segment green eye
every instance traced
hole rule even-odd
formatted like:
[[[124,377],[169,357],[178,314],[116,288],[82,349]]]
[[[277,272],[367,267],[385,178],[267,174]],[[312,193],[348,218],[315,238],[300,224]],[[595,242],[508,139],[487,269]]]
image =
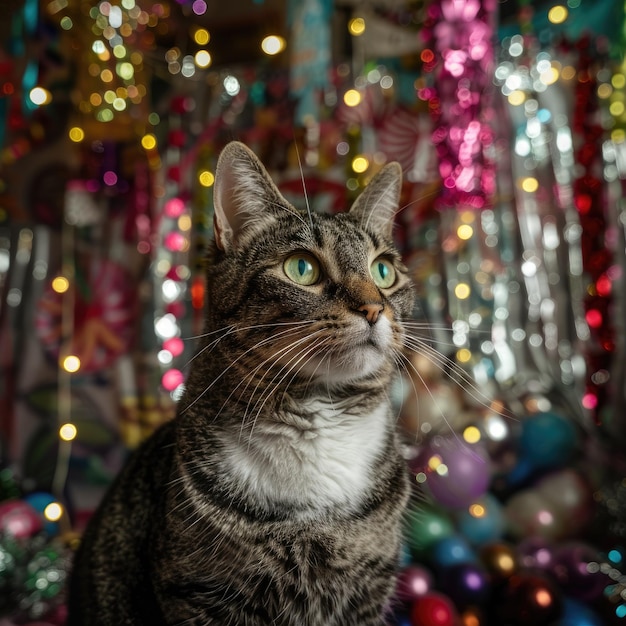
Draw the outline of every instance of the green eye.
[[[304,253],[298,253],[292,255],[286,259],[283,266],[285,274],[294,282],[299,285],[306,286],[312,285],[316,283],[320,276],[320,269],[319,262],[311,255]]]
[[[395,268],[391,262],[383,258],[379,258],[374,261],[370,267],[370,273],[374,281],[377,286],[384,289],[389,288],[395,283],[396,277]]]

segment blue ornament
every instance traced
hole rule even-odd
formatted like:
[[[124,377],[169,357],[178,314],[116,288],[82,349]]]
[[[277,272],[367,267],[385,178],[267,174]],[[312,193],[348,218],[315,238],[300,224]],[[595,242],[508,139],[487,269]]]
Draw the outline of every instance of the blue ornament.
[[[586,605],[576,600],[569,598],[565,598],[563,605],[563,611],[561,617],[555,626],[603,626],[604,622]]]
[[[431,549],[431,558],[435,566],[442,569],[456,565],[473,562],[476,560],[476,555],[463,537],[455,534],[440,539],[434,543]]]

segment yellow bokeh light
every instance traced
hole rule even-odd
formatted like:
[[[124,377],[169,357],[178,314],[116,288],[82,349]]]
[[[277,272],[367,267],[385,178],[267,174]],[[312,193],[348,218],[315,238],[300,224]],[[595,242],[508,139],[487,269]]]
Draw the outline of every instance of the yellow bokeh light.
[[[522,190],[528,193],[533,193],[537,191],[539,184],[537,179],[533,177],[525,177],[520,182],[520,186]]]
[[[77,429],[75,425],[71,423],[66,423],[61,426],[59,430],[59,437],[64,441],[68,442],[74,440],[77,435]]]
[[[365,30],[366,26],[364,19],[360,17],[356,17],[351,19],[348,25],[349,32],[354,36],[359,36],[363,34]]]
[[[506,572],[512,572],[515,568],[515,562],[513,558],[508,554],[500,554],[497,559],[497,563],[501,571]]]
[[[284,38],[280,36],[276,35],[268,35],[262,40],[261,44],[261,48],[264,53],[271,56],[279,53],[283,51],[286,46],[286,42]]]
[[[155,148],[157,144],[157,141],[155,135],[148,133],[142,137],[141,142],[142,147],[146,150],[151,150]]]
[[[73,127],[68,131],[68,135],[71,141],[78,143],[84,140],[85,134],[83,129],[79,127]]]
[[[119,45],[115,45],[113,49],[113,53],[116,58],[121,59],[125,57],[127,53],[126,47],[121,44],[117,44]]]
[[[468,426],[463,432],[463,437],[466,442],[473,444],[479,442],[481,438],[481,433],[479,429],[475,426]]]
[[[514,90],[508,97],[508,102],[513,106],[518,106],[524,103],[526,99],[526,95],[524,91],[518,90]]]
[[[121,62],[116,67],[116,72],[120,78],[125,80],[129,80],[133,78],[134,74],[134,66],[129,62]]]
[[[210,66],[212,62],[212,58],[210,54],[207,50],[200,50],[195,54],[194,59],[195,65],[200,68],[206,68]]]
[[[56,522],[60,520],[63,515],[63,508],[60,503],[56,502],[50,502],[45,508],[43,512],[45,519],[51,522]]]
[[[486,510],[484,506],[480,504],[477,503],[470,505],[469,510],[470,515],[475,518],[483,518],[486,514]]]
[[[611,96],[613,89],[611,85],[607,83],[603,83],[598,86],[597,90],[597,94],[600,99],[605,99]]]
[[[112,81],[113,79],[113,73],[108,69],[103,69],[100,74],[100,78],[103,82],[108,83]]]
[[[192,221],[190,216],[188,215],[182,215],[178,218],[177,225],[178,223],[178,228],[182,231],[188,231],[191,229],[192,225]]]
[[[457,232],[457,236],[462,240],[469,240],[473,235],[474,231],[472,227],[468,224],[463,224],[458,227]]]
[[[209,43],[210,39],[210,35],[209,31],[203,28],[198,28],[193,35],[194,41],[199,45],[203,46]]]
[[[362,98],[360,92],[355,89],[351,89],[346,91],[343,98],[346,105],[351,107],[355,107],[360,103]]]
[[[81,366],[81,362],[78,356],[74,355],[69,355],[64,357],[61,363],[61,367],[68,373],[74,373],[78,371]]]
[[[454,292],[456,297],[461,300],[467,299],[471,293],[471,289],[469,285],[465,283],[460,283],[455,287]]]
[[[576,75],[576,69],[572,66],[566,66],[561,70],[561,75],[562,79],[566,80],[570,80],[574,78]]]
[[[436,471],[438,467],[442,464],[442,460],[440,456],[436,455],[432,455],[428,460],[428,466],[430,470]]]
[[[548,15],[548,19],[551,23],[556,24],[561,24],[567,19],[568,15],[568,11],[566,7],[561,5],[556,5],[549,10]]]
[[[53,279],[51,284],[52,288],[55,292],[60,294],[65,292],[69,289],[70,283],[68,279],[64,276],[58,276]]]
[[[90,95],[89,100],[90,104],[95,107],[101,106],[102,102],[102,96],[98,93],[95,92]]]
[[[203,170],[198,173],[198,180],[200,184],[204,187],[210,187],[214,184],[215,180],[214,174],[208,170]]]
[[[366,172],[369,166],[369,160],[363,156],[358,156],[353,159],[351,166],[354,172],[360,174]]]
[[[622,129],[614,129],[611,133],[611,139],[614,143],[618,144],[622,143],[626,141],[626,132]]]
[[[626,87],[626,76],[623,74],[617,73],[613,75],[611,79],[611,83],[615,89],[620,89],[624,88],[625,85]]]
[[[555,67],[551,67],[551,68],[541,73],[540,78],[541,82],[546,85],[551,85],[555,83],[558,79],[560,75],[559,70]]]
[[[625,107],[623,102],[615,101],[610,104],[609,108],[610,114],[616,117],[617,117],[621,116],[624,112],[625,111]]]
[[[470,350],[466,348],[462,348],[458,350],[456,354],[456,358],[459,363],[467,363],[471,360],[472,354]]]

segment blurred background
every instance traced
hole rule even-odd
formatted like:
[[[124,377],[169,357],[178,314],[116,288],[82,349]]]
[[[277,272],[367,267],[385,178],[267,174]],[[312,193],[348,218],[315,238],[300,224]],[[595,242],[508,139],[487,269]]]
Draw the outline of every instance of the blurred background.
[[[405,175],[396,238],[418,285],[420,310],[430,324],[415,336],[395,398],[415,494],[406,525],[406,543],[391,624],[415,626],[595,626],[626,623],[626,435],[625,270],[626,84],[624,3],[618,0],[232,0],[221,3],[184,0],[3,0],[0,4],[0,548],[0,624],[64,624],[64,586],[79,533],[129,452],[173,413],[203,320],[203,255],[212,227],[211,198],[216,158],[225,143],[238,138],[256,150],[291,203],[303,206],[305,192],[316,211],[344,210],[386,161],[399,160]]]

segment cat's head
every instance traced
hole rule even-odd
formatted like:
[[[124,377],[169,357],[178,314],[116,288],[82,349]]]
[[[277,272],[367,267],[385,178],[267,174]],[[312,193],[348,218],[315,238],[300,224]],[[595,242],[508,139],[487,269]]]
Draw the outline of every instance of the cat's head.
[[[241,143],[233,142],[226,146],[219,158],[214,189],[214,209],[215,237],[210,256],[208,318],[209,331],[225,330],[216,346],[230,371],[273,384],[309,381],[330,385],[385,378],[382,374],[391,372],[402,348],[403,330],[401,320],[410,315],[413,305],[413,287],[392,240],[393,219],[397,210],[403,173],[397,163],[387,164],[373,179],[347,212],[333,216],[295,209],[281,194],[256,156]]]

